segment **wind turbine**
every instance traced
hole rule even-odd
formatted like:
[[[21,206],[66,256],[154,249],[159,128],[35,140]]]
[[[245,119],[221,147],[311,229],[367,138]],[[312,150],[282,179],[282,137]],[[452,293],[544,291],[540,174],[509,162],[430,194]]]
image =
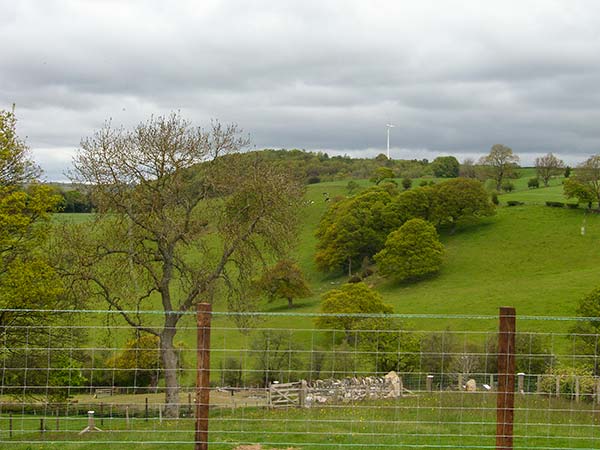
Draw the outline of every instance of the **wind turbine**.
[[[390,158],[390,129],[396,126],[392,124],[387,123],[389,124],[386,124],[387,130],[387,155],[388,161]]]

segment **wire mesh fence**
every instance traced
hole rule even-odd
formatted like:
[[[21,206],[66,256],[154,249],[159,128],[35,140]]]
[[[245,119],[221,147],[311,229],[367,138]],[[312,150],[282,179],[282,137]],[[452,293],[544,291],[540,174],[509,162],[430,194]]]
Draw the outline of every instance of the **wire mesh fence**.
[[[234,449],[256,444],[256,448],[390,449],[397,448],[496,448],[499,373],[498,316],[370,315],[327,316],[316,314],[282,313],[231,314],[214,311],[210,328],[210,348],[198,348],[198,328],[194,314],[183,316],[174,341],[174,354],[177,359],[176,386],[168,383],[164,367],[164,344],[160,337],[133,329],[114,311],[40,311],[2,310],[0,330],[0,448],[105,448],[111,444],[120,448],[193,448],[197,441],[197,419],[202,389],[197,387],[199,357],[210,354],[209,390],[208,439],[210,449]],[[600,417],[599,336],[588,331],[593,319],[520,317],[514,342],[514,449],[600,449]],[[158,323],[163,311],[138,312],[145,323]],[[45,322],[26,323],[10,318],[48,315]]]

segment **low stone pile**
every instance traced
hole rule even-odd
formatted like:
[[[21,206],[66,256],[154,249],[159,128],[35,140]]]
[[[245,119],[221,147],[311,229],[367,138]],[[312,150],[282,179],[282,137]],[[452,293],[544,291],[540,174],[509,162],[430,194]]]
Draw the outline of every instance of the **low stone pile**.
[[[316,380],[308,385],[306,400],[306,406],[313,404],[338,403],[342,402],[345,403],[364,400],[398,398],[401,394],[402,388],[401,378],[393,371],[382,377],[375,376],[363,377],[349,377],[341,379],[336,379]]]

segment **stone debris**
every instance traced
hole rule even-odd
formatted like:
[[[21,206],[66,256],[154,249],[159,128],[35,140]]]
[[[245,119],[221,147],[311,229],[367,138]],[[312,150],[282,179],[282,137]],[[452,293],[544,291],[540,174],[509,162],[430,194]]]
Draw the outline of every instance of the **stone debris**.
[[[476,381],[473,379],[469,379],[466,384],[465,388],[467,392],[475,392],[477,389]]]
[[[349,377],[341,379],[336,379],[316,380],[309,384],[306,399],[306,405],[340,402],[346,403],[363,400],[397,398],[401,396],[402,385],[401,380],[396,372],[392,371],[382,377],[375,376],[363,377]]]

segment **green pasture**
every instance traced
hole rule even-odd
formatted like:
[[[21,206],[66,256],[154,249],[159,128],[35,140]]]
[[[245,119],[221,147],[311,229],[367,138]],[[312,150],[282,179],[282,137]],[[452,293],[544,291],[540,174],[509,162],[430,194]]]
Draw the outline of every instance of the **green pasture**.
[[[392,400],[360,402],[305,409],[227,408],[211,408],[210,427],[210,448],[214,450],[232,450],[240,444],[262,443],[264,449],[283,448],[340,450],[344,448],[385,450],[393,448],[464,449],[494,449],[496,425],[496,394],[436,392]],[[4,414],[0,419],[0,446],[17,450],[48,450],[52,449],[85,450],[112,447],[126,450],[143,449],[192,449],[194,421],[191,417],[178,420],[161,420],[155,415],[146,420],[142,417],[130,418],[128,425],[124,416],[97,418],[95,423],[105,431],[80,436],[76,434],[86,426],[86,416],[60,417],[58,424],[55,416],[44,417],[45,433],[40,432],[40,417],[13,415],[13,438],[8,435],[8,417]],[[515,404],[514,449],[597,449],[600,445],[598,409],[592,402],[577,403],[573,400],[551,398],[539,395],[517,396]]]
[[[496,316],[499,306],[515,306],[519,315],[538,316],[574,316],[577,300],[598,285],[597,269],[600,265],[600,215],[587,213],[584,209],[551,208],[544,205],[545,200],[563,200],[561,178],[552,179],[549,188],[527,189],[527,181],[533,174],[532,169],[521,169],[522,177],[512,181],[516,189],[513,193],[500,195],[501,204],[495,216],[483,220],[478,224],[462,228],[453,234],[442,232],[441,239],[447,250],[444,265],[437,276],[411,284],[394,283],[374,275],[365,281],[380,292],[397,314],[476,315]],[[333,198],[347,194],[347,180],[308,185],[294,256],[305,273],[314,294],[308,298],[295,300],[295,308],[288,310],[286,303],[264,303],[261,307],[265,312],[292,313],[262,320],[259,326],[283,329],[309,329],[314,327],[314,319],[304,314],[318,312],[321,294],[347,281],[347,276],[341,273],[325,274],[317,271],[314,262],[316,239],[314,234],[320,218]],[[491,331],[497,327],[496,320],[480,321],[450,317],[435,320],[415,318],[404,321],[406,327],[417,330]],[[229,318],[218,316],[214,320],[213,340],[232,350],[247,348],[254,336],[233,330],[220,331],[216,328],[235,328],[235,323]],[[104,326],[105,320],[94,316],[94,324],[83,318],[84,323],[100,326],[89,335],[95,340],[106,339],[106,334],[117,347],[133,336],[128,327],[117,318],[110,322],[124,327],[112,330]],[[572,323],[542,320],[519,321],[520,331],[568,332]],[[181,321],[182,328],[176,339],[187,349],[195,349],[194,316],[188,316]],[[314,344],[311,333],[298,334],[297,345],[308,349]],[[58,220],[86,221],[90,216],[81,214],[61,214]],[[510,199],[523,201],[525,205],[512,207],[505,206]],[[213,354],[213,367],[218,366],[223,352]],[[224,300],[213,305],[216,311],[224,311],[226,307]],[[154,298],[147,307],[158,309],[160,304]],[[372,186],[367,180],[358,180],[362,187]],[[104,309],[105,305],[90,305],[90,308]],[[581,234],[581,226],[585,226],[585,235]],[[422,180],[413,180],[414,187]]]

